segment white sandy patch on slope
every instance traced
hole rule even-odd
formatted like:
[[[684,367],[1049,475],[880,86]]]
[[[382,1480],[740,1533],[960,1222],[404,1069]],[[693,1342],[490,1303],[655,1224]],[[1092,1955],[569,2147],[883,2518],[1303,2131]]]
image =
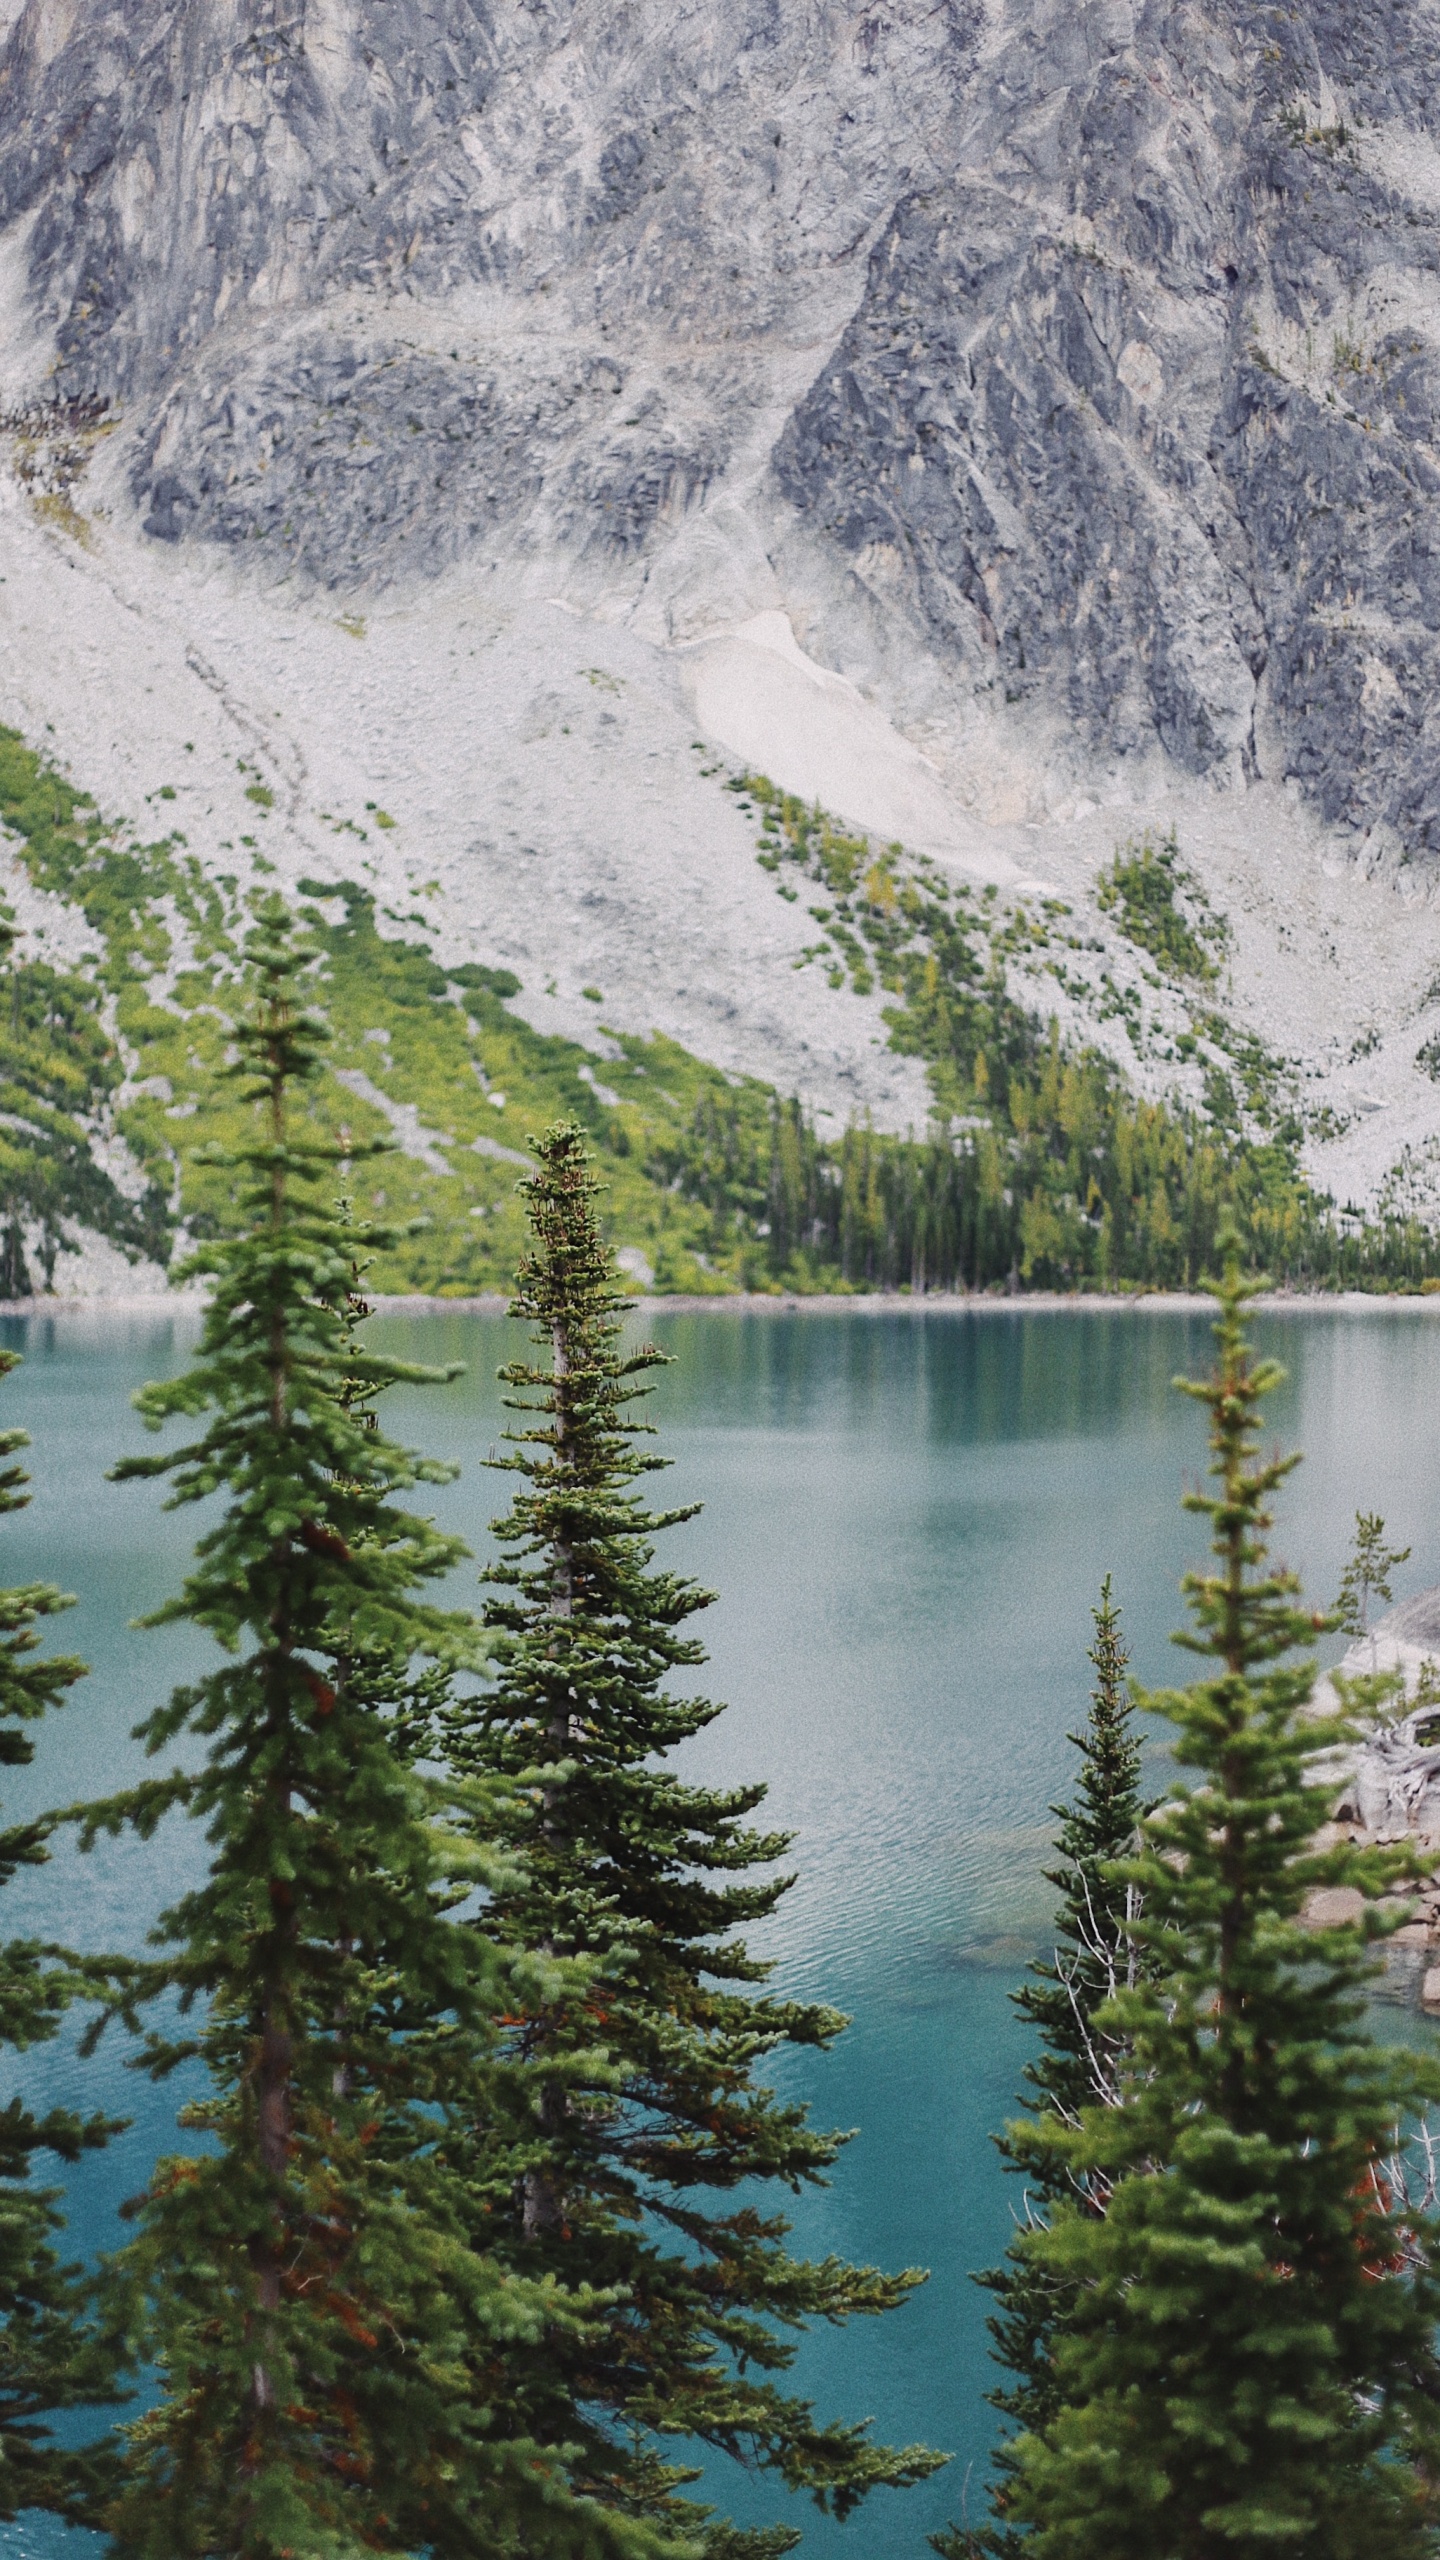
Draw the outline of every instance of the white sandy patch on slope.
[[[899,839],[911,850],[951,856],[979,875],[1013,883],[1017,867],[998,845],[977,842],[979,830],[965,824],[935,767],[847,677],[822,666],[800,649],[786,613],[771,610],[692,646],[685,661],[698,725],[744,763],[884,839]]]

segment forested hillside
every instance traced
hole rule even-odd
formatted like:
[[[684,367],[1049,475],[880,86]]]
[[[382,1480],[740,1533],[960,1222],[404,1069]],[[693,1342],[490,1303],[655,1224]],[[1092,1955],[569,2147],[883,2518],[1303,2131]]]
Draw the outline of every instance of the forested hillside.
[[[758,860],[792,902],[804,884],[818,932],[803,962],[863,997],[883,988],[889,1041],[924,1061],[933,1096],[930,1128],[905,1140],[861,1124],[824,1136],[798,1103],[757,1080],[727,1077],[667,1039],[606,1030],[598,988],[595,1050],[535,1031],[512,1007],[514,973],[433,959],[422,914],[400,915],[345,875],[301,878],[297,902],[317,941],[336,1050],[316,1108],[329,1133],[391,1138],[394,1150],[365,1174],[365,1202],[402,1230],[374,1275],[379,1287],[444,1296],[505,1288],[521,1234],[516,1185],[527,1135],[565,1114],[587,1129],[606,1177],[606,1221],[635,1285],[665,1290],[1186,1286],[1206,1267],[1225,1202],[1241,1207],[1257,1261],[1298,1284],[1417,1285],[1440,1269],[1431,1230],[1398,1206],[1370,1221],[1321,1197],[1299,1169],[1305,1115],[1286,1063],[1231,1025],[1218,984],[1227,934],[1171,845],[1122,848],[1100,888],[1100,904],[1137,965],[1122,984],[1064,901],[1002,900],[834,823],[757,776],[731,775],[727,786],[758,827]],[[179,1237],[213,1234],[226,1215],[229,1177],[205,1157],[240,1134],[222,1074],[246,980],[239,949],[248,907],[236,874],[208,879],[178,833],[138,844],[9,732],[0,739],[0,809],[30,883],[82,922],[90,952],[61,969],[15,938],[0,1026],[3,1279],[12,1297],[53,1285],[57,1259],[96,1234],[132,1260],[167,1265]],[[1058,1016],[1080,979],[1126,1026],[1141,1080],[1157,1051],[1190,1071],[1194,1102],[1147,1096]],[[246,871],[264,880],[266,858],[250,847]]]

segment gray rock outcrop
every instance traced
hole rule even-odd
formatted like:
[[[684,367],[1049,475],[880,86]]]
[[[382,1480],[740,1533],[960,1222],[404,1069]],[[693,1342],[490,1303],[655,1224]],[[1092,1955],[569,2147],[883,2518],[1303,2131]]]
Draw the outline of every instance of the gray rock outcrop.
[[[1294,777],[1323,815],[1376,847],[1440,851],[1440,466],[1435,433],[1440,200],[1440,23],[1423,0],[1302,0],[1286,11],[1223,0],[1023,0],[985,12],[980,0],[528,0],[26,0],[0,53],[0,252],[10,293],[9,410],[28,432],[115,419],[110,484],[155,543],[214,545],[339,589],[433,573],[457,559],[567,560],[597,593],[635,600],[662,548],[708,527],[715,537],[687,631],[756,606],[734,587],[736,551],[806,561],[817,653],[839,664],[923,662],[953,700],[1048,724],[1098,764],[1163,754],[1190,775]]]
[[[1351,1679],[1382,1674],[1397,1684],[1384,1714],[1356,1745],[1344,1751],[1345,1789],[1336,1810],[1373,1837],[1397,1838],[1409,1834],[1440,1843],[1440,1588],[1423,1591],[1385,1614],[1368,1636],[1358,1639],[1345,1655],[1339,1671]],[[1327,1681],[1321,1705],[1333,1704]]]

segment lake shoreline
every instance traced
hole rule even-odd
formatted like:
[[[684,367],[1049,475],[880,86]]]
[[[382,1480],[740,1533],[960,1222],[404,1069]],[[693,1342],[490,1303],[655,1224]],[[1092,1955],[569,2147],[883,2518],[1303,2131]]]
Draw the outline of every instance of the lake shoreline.
[[[918,1295],[900,1291],[841,1294],[784,1292],[634,1293],[628,1305],[654,1315],[707,1314],[760,1315],[845,1313],[870,1317],[903,1313],[922,1318],[1028,1313],[1206,1312],[1215,1302],[1201,1291],[1070,1292],[1018,1290],[1014,1293],[933,1291]],[[42,1296],[0,1302],[0,1317],[71,1316],[98,1317],[201,1313],[207,1301],[203,1293],[191,1290],[154,1290],[129,1294]],[[1420,1313],[1440,1315],[1440,1292],[1265,1291],[1252,1302],[1265,1312]],[[504,1315],[512,1302],[507,1294],[484,1293],[471,1296],[375,1294],[368,1301],[376,1315]]]

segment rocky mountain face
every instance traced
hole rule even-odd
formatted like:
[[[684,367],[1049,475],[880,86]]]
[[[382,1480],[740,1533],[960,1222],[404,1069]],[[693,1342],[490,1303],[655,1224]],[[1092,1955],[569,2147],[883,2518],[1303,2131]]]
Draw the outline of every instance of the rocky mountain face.
[[[1034,12],[976,66],[963,151],[944,184],[904,195],[876,246],[860,311],[778,442],[779,488],[981,685],[1054,706],[1095,749],[1125,755],[1158,742],[1187,771],[1296,776],[1328,820],[1428,851],[1437,840],[1436,286],[1440,160],[1434,142],[1438,19],[1428,7],[1359,8],[1329,0],[1284,10],[1108,3],[1095,9]]]
[[[814,654],[879,681],[902,720],[907,662],[932,729],[961,736],[972,716],[1035,727],[1077,770],[1161,755],[1194,777],[1296,779],[1324,820],[1416,857],[1440,845],[1436,407],[1440,15],[1429,0],[1302,0],[1287,10],[1182,0],[750,0],[26,0],[0,54],[0,211],[10,299],[7,399],[32,431],[114,420],[105,495],[158,545],[215,546],[339,591],[404,583],[479,557],[566,566],[586,594],[658,599],[668,634],[689,637],[756,608],[755,562],[803,561]]]
[[[962,0],[907,9],[902,18],[763,0],[617,6],[614,0],[241,0],[31,2],[14,29],[0,75],[0,220],[29,223],[26,287],[54,333],[53,395],[124,411],[133,498],[152,537],[251,544],[332,584],[429,571],[517,530],[626,561],[642,550],[660,522],[704,505],[753,438],[795,346],[843,326],[870,238],[907,185],[933,182],[952,161],[976,32]]]

